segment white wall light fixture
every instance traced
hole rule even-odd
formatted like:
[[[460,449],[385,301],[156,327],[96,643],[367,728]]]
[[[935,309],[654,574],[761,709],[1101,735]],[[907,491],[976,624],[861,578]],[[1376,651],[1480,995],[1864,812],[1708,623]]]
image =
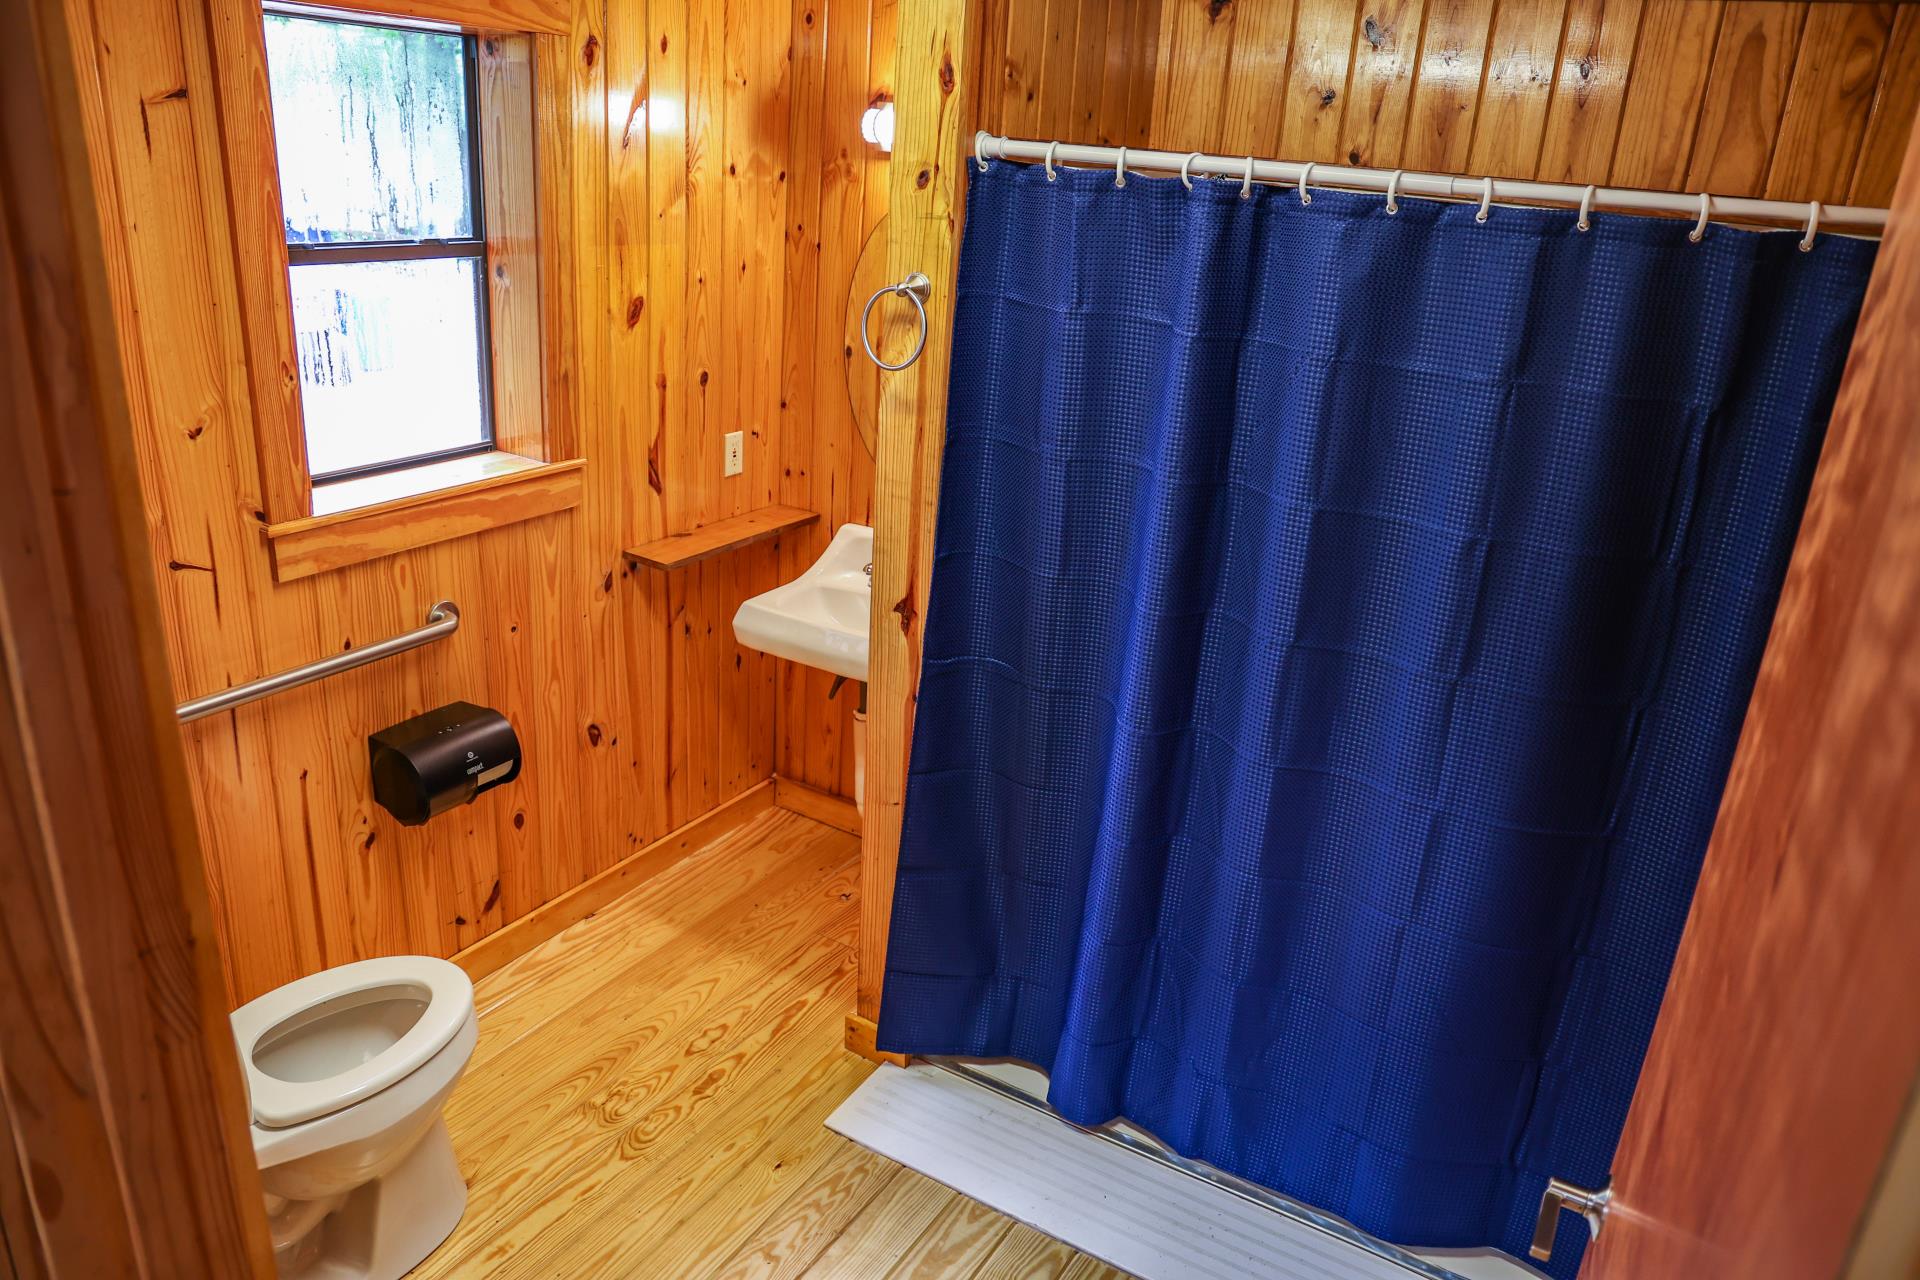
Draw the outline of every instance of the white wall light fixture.
[[[895,110],[893,102],[889,98],[882,97],[874,101],[863,113],[861,120],[861,133],[866,142],[889,154],[893,150],[895,123]]]

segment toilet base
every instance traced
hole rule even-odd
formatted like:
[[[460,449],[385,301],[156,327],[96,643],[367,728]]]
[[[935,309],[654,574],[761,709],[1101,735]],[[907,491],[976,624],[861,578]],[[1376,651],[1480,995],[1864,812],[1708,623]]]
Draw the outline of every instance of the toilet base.
[[[464,1212],[468,1195],[443,1118],[438,1118],[398,1167],[341,1197],[337,1208],[299,1239],[279,1245],[280,1230],[275,1231],[279,1280],[398,1280],[428,1256],[453,1232]],[[312,1202],[291,1202],[273,1216],[276,1228],[296,1215],[313,1212]]]

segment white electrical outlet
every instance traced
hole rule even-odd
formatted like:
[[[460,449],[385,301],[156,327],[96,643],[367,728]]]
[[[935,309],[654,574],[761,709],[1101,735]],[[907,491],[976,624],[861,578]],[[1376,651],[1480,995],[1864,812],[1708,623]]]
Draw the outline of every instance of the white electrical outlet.
[[[743,470],[743,431],[727,432],[724,438],[725,449],[723,475],[728,477],[740,475]]]

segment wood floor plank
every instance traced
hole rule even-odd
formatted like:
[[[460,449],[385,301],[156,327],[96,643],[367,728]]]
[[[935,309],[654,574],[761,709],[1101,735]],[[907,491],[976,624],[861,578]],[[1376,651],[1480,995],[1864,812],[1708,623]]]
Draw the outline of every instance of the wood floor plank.
[[[749,893],[730,898],[715,893],[716,910],[703,920],[680,926],[667,946],[606,953],[580,966],[587,974],[556,974],[552,986],[567,993],[531,995],[481,1018],[481,1039],[470,1074],[477,1080],[457,1094],[449,1112],[456,1117],[471,1114],[479,1125],[498,1110],[499,1097],[532,1092],[541,1080],[555,1080],[599,1052],[604,1043],[635,1024],[648,1025],[686,1002],[690,990],[707,990],[711,998],[723,999],[742,983],[762,982],[805,939],[844,935],[854,861],[839,862],[840,851],[829,847],[770,870]],[[649,1037],[657,1041],[671,1028],[661,1025]]]
[[[1071,1246],[1054,1239],[1023,1223],[1015,1222],[969,1280],[1059,1280],[1078,1256]]]
[[[537,1140],[490,1166],[470,1183],[468,1213],[455,1237],[436,1257],[448,1256],[445,1269],[423,1275],[448,1274],[469,1262],[504,1276],[507,1262],[637,1161],[672,1172],[713,1110],[752,1106],[756,1090],[771,1089],[790,1066],[789,1053],[810,1048],[830,1033],[855,965],[844,947],[834,956],[828,981],[783,999],[767,999],[746,1038],[697,1036],[691,1046],[676,1046],[665,1059],[620,1077],[609,1088],[540,1125]],[[556,1239],[564,1241],[567,1230],[584,1224],[569,1222]],[[586,1274],[563,1267],[545,1274]],[[697,1166],[708,1157],[686,1161]]]
[[[475,997],[484,1035],[473,1060],[477,1067],[554,1016],[564,1016],[602,990],[625,982],[635,967],[672,951],[676,956],[668,967],[687,968],[701,958],[684,954],[690,942],[727,942],[738,933],[744,915],[756,909],[777,911],[782,893],[806,887],[820,865],[836,866],[858,854],[858,843],[850,837],[832,839],[815,823],[793,823],[791,814],[768,814],[694,858],[701,864],[656,890],[629,895],[553,939],[555,945],[536,948],[478,984]]]
[[[570,988],[567,998],[549,994],[524,997],[504,1009],[481,1015],[481,1042],[471,1070],[546,1051],[553,1042],[577,1038],[583,1013],[644,1007],[656,997],[674,989],[667,980],[708,974],[717,964],[768,968],[780,959],[777,949],[810,930],[817,936],[838,932],[852,891],[846,872],[858,862],[841,858],[839,850],[821,850],[817,857],[797,859],[773,870],[755,885],[754,894],[719,900],[709,916],[679,929],[668,946],[604,955],[587,973],[556,976],[554,986]],[[565,1028],[557,1037],[543,1034],[547,1022],[558,1018]]]
[[[769,867],[790,852],[789,834],[799,834],[772,809],[756,816],[702,850],[696,851],[645,885],[645,892],[629,893],[511,961],[476,984],[476,1003],[483,1017],[521,993],[543,991],[549,978],[575,968],[593,968],[604,952],[617,952],[643,946],[652,938],[711,910],[716,863],[744,860],[757,870]],[[694,885],[704,892],[688,892]]]
[[[695,1209],[724,1182],[747,1173],[747,1162],[789,1122],[821,1128],[827,1113],[871,1071],[873,1065],[830,1049],[831,1030],[822,1005],[808,1010],[785,1047],[771,1043],[747,1047],[714,1068],[710,1082],[679,1105],[650,1115],[660,1131],[648,1134],[645,1119],[638,1128],[651,1143],[622,1143],[610,1152],[614,1159],[579,1162],[570,1181],[516,1220],[510,1231],[490,1241],[486,1255],[494,1277],[629,1276],[647,1272],[646,1247]],[[823,1084],[839,1092],[839,1098],[821,1097]],[[843,981],[833,994],[837,997],[851,988]]]
[[[663,1276],[733,1280],[946,1280],[1067,1277],[1110,1280],[1119,1273],[828,1131],[823,1120],[875,1068],[842,1048],[844,1021],[854,1004],[858,917],[858,840],[798,814],[776,811],[759,818],[477,983],[482,1037],[472,1066],[450,1102],[446,1117],[469,1188],[469,1208],[454,1236],[413,1273],[414,1279]]]
[[[835,985],[849,966],[844,941],[820,939],[786,973],[756,989],[744,988],[725,999],[655,1015],[659,1020],[603,1043],[597,1033],[587,1042],[596,1055],[524,1104],[523,1113],[493,1125],[482,1139],[470,1140],[463,1158],[471,1175],[498,1189],[473,1195],[474,1211],[510,1217],[538,1188],[514,1185],[519,1176],[536,1168],[557,1179],[568,1169],[604,1160],[604,1147],[643,1146],[692,1111],[709,1104],[703,1091],[719,1082],[714,1073],[731,1070],[735,1056],[756,1051],[780,1053],[797,1020],[833,998]],[[696,1001],[708,993],[697,989],[691,995]]]
[[[828,1056],[816,1078],[801,1081],[776,1115],[740,1126],[714,1151],[717,1159],[707,1165],[698,1178],[685,1178],[687,1202],[699,1202],[668,1229],[621,1233],[607,1255],[611,1274],[636,1275],[643,1268],[674,1276],[711,1276],[793,1190],[819,1179],[843,1140],[825,1128],[825,1118],[875,1067],[846,1055],[836,1060]],[[610,1189],[616,1204],[624,1189]]]
[[[803,1275],[854,1219],[904,1171],[902,1167],[841,1138],[826,1165],[807,1182],[799,1186],[761,1222],[750,1237],[714,1272],[715,1280],[792,1280]]]
[[[948,1205],[962,1199],[955,1191],[903,1167],[881,1197],[877,1197],[804,1275],[807,1280],[870,1280],[883,1275],[937,1218]]]
[[[839,894],[849,889],[859,870],[851,865],[841,869],[810,897],[761,927],[756,948],[708,958],[702,965],[671,977],[635,980],[644,997],[610,998],[585,1007],[567,1022],[564,1036],[533,1035],[497,1057],[448,1106],[449,1125],[461,1140],[463,1167],[471,1177],[531,1157],[529,1143],[554,1148],[568,1135],[551,1127],[570,1111],[586,1108],[580,1122],[603,1127],[648,1096],[660,1096],[692,1079],[701,1053],[730,1045],[840,968],[858,927]]]
[[[527,1230],[527,1216],[599,1169],[611,1176],[623,1159],[639,1158],[665,1139],[675,1125],[701,1109],[742,1060],[778,1053],[792,1030],[810,1016],[825,1027],[842,1017],[858,911],[852,900],[852,863],[828,872],[802,860],[801,890],[769,917],[741,912],[743,935],[663,982],[656,976],[637,977],[624,992],[593,989],[470,1075],[448,1106],[449,1126],[470,1185],[469,1206],[459,1231],[419,1272],[424,1277],[460,1274]],[[695,882],[686,890],[722,899],[717,886]],[[499,1032],[482,1019],[482,1038]]]
[[[1013,1225],[1012,1220],[983,1204],[958,1195],[942,1211],[886,1275],[888,1280],[943,1280],[948,1277],[968,1275],[986,1261]]]

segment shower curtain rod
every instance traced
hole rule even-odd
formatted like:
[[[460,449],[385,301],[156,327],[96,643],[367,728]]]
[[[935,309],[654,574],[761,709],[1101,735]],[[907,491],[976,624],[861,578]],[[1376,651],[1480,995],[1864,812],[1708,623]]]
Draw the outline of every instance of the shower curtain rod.
[[[1886,209],[1713,195],[1451,175],[1300,162],[1018,139],[981,132],[976,135],[973,160],[978,163],[999,159],[1113,169],[1117,175],[1138,172],[1214,177],[1264,183],[1472,201],[1556,205],[1600,211],[1686,215],[1705,221],[1741,221],[1804,226],[1809,238],[1817,231],[1877,236],[1885,229]]]

